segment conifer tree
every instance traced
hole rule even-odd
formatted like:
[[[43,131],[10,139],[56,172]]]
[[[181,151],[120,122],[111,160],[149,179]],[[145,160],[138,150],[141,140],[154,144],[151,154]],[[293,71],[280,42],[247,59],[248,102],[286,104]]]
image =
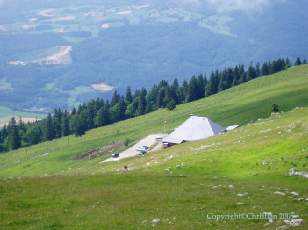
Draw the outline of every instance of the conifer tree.
[[[219,74],[217,70],[215,73],[212,73],[209,81],[206,88],[205,92],[206,96],[212,95],[218,92],[219,78]]]
[[[297,58],[294,65],[297,66],[297,65],[301,65],[302,63],[300,58]]]
[[[27,137],[27,140],[28,144],[32,145],[40,143],[42,140],[42,133],[41,129],[39,125],[34,125],[28,128],[26,133]]]
[[[45,121],[45,127],[44,134],[45,140],[52,140],[56,137],[55,136],[54,128],[52,115],[49,113],[46,120]]]
[[[19,133],[18,127],[16,123],[16,121],[14,117],[12,117],[9,123],[8,128],[8,146],[10,150],[14,150],[19,148],[21,145],[21,139]]]
[[[73,129],[75,136],[80,136],[84,135],[87,129],[87,123],[86,125],[87,117],[85,112],[81,112],[79,115],[75,115],[72,120],[72,124],[74,129]]]
[[[254,65],[250,65],[248,68],[247,75],[247,81],[254,79],[257,77],[256,69],[252,66]]]
[[[113,95],[111,101],[111,106],[114,106],[115,105],[119,102],[120,98],[119,94],[118,94],[117,90],[114,90]]]
[[[110,115],[109,111],[108,104],[105,105],[99,110],[96,116],[96,126],[100,127],[101,126],[106,125],[110,123]]]
[[[146,110],[146,105],[147,107],[146,100],[146,96],[147,92],[146,89],[142,89],[139,97],[138,104],[138,115],[141,115],[145,114]]]
[[[269,68],[268,63],[263,63],[261,70],[261,74],[264,76],[271,74],[270,73],[270,72]]]
[[[61,123],[61,135],[64,136],[68,136],[70,134],[70,130],[69,126],[70,128],[68,113],[65,111],[62,116]]]
[[[176,107],[176,103],[172,98],[167,105],[167,108],[171,111],[175,109]]]
[[[289,59],[290,58],[286,58],[285,65],[285,69],[289,68],[290,66],[291,68],[291,63]]]
[[[132,103],[133,99],[132,90],[131,92],[131,87],[127,87],[125,101],[127,105]]]
[[[60,109],[56,109],[54,110],[53,119],[53,124],[54,134],[54,138],[58,138],[61,137],[61,127],[62,111]]]

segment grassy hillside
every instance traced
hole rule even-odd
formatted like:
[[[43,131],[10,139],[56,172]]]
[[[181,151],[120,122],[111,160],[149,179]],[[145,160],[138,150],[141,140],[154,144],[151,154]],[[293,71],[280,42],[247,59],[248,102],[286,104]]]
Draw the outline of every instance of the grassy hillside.
[[[93,130],[89,132],[83,137],[72,137],[60,139],[1,155],[0,158],[0,176],[34,176],[68,174],[85,174],[94,173],[98,167],[103,168],[99,163],[111,154],[107,154],[93,160],[76,160],[75,157],[87,151],[116,142],[120,142],[128,138],[133,142],[151,133],[158,133],[170,131],[189,117],[190,114],[208,116],[217,122],[223,125],[240,124],[245,124],[256,119],[269,116],[272,104],[275,103],[279,105],[281,110],[287,111],[297,106],[308,106],[308,65],[296,67],[271,76],[260,78],[210,97],[188,104],[178,106],[175,111],[160,110],[143,116]]]
[[[65,176],[4,178],[0,179],[0,208],[5,211],[1,213],[0,224],[4,229],[30,228],[35,229],[152,229],[154,219],[159,219],[158,229],[274,229],[284,225],[280,213],[287,215],[297,215],[305,220],[305,225],[296,229],[306,229],[308,218],[307,200],[308,196],[308,182],[305,178],[288,176],[289,169],[294,167],[298,170],[308,171],[308,108],[299,108],[287,113],[277,114],[242,127],[232,132],[201,141],[179,145],[157,153],[138,158],[125,160],[116,164],[101,165],[85,163],[82,173],[95,172],[96,176]],[[220,215],[245,213],[260,215],[265,212],[270,212],[277,218],[271,223],[267,220],[213,220],[213,215]],[[49,170],[57,170],[57,163],[49,167],[57,158],[42,163],[37,160],[31,160],[33,175],[41,173],[43,164]],[[0,172],[4,175],[23,173],[31,174],[29,169],[16,165],[12,170],[6,169]],[[69,152],[62,157],[63,162],[68,162]],[[129,172],[122,172],[123,164],[129,167]],[[73,174],[79,171],[75,168],[72,168]],[[19,158],[22,153],[15,153]],[[70,170],[63,173],[70,174]],[[102,175],[101,172],[110,172]]]

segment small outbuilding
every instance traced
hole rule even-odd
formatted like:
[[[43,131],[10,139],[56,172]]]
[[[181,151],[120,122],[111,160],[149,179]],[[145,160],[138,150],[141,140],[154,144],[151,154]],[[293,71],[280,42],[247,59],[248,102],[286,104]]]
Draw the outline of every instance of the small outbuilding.
[[[205,117],[192,116],[188,119],[181,125],[177,128],[170,134],[161,140],[164,146],[165,147],[169,147],[174,145],[183,143],[183,142],[200,140],[208,138],[212,136],[214,136],[224,132],[225,130],[226,129],[206,117]]]

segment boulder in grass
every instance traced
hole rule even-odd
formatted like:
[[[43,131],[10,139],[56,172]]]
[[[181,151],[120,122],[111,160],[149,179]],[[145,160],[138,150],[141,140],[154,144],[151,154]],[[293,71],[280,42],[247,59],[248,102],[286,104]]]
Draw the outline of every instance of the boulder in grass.
[[[291,192],[290,194],[294,196],[299,196],[299,193],[295,192]]]
[[[282,196],[283,196],[287,195],[283,192],[277,191],[275,192],[274,193],[274,194]]]
[[[304,220],[302,219],[293,219],[291,220],[284,220],[284,223],[291,227],[296,227],[303,226],[304,222]]]
[[[156,218],[151,221],[152,225],[158,225],[160,223],[160,219],[158,218]]]

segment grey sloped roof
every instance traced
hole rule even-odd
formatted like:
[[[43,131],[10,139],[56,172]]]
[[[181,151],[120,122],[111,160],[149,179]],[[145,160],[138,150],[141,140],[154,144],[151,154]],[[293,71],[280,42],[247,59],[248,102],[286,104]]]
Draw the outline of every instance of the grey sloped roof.
[[[162,140],[162,142],[167,143],[173,143],[177,144],[181,143],[185,141],[193,141],[198,140],[205,139],[209,137],[214,136],[224,131],[226,129],[215,123],[213,121],[206,117],[205,117],[192,116],[188,119],[173,132]]]

